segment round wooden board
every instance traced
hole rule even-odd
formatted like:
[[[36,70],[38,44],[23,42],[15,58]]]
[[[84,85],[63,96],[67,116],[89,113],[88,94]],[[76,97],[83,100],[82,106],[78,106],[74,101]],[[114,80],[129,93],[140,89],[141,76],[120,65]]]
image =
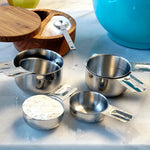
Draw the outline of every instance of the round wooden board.
[[[32,37],[38,33],[40,29],[41,24],[41,20],[39,16],[40,15],[38,15],[32,11],[23,8],[11,6],[0,6],[0,42],[14,42],[23,40],[28,39]]]

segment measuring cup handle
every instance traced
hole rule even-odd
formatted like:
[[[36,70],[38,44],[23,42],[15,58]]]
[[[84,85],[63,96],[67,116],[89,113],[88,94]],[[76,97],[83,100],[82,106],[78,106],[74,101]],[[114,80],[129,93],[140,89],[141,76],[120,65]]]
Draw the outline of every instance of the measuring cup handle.
[[[50,94],[49,92],[49,95],[54,95],[58,97],[64,101],[65,100],[71,96],[71,95],[77,91],[77,88],[74,88],[67,84],[59,86],[57,89],[56,88],[54,92],[53,90]]]
[[[71,50],[76,50],[76,48],[69,34],[64,25],[60,26],[60,28],[67,42],[70,49]]]
[[[150,72],[150,63],[131,63],[132,67],[132,71],[146,72]]]
[[[132,114],[129,113],[124,111],[125,110],[122,110],[116,107],[109,104],[108,109],[106,111],[102,112],[104,115],[114,118],[123,122],[127,122],[131,120],[132,118]]]
[[[5,72],[5,76],[6,75],[10,77],[19,77],[19,76],[31,74],[32,73],[26,70],[21,67],[17,67],[13,69],[8,70],[10,71]]]
[[[117,79],[121,84],[130,90],[134,92],[142,92],[146,90],[145,86],[144,88],[144,83],[142,82],[134,76],[130,74],[131,75],[129,75],[126,77],[119,79]]]
[[[5,62],[1,62],[0,65],[0,73],[4,73],[6,75],[10,77],[16,77],[31,73],[32,72],[30,72],[26,70],[21,67],[16,67],[14,66],[12,61],[7,61]]]

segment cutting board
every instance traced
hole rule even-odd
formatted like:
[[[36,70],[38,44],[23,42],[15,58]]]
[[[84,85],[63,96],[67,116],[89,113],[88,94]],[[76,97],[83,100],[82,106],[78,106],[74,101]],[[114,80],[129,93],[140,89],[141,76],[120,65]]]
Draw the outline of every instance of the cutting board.
[[[23,8],[11,6],[0,6],[0,42],[10,42],[19,41],[31,38],[32,37],[37,34],[40,30],[41,24],[41,19],[38,14],[34,13],[34,12]]]

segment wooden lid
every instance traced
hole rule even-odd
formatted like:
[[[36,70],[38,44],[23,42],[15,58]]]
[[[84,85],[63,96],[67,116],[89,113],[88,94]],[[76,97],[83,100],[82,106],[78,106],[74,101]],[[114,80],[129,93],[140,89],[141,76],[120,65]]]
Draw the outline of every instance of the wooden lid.
[[[41,24],[41,20],[39,16],[40,15],[38,15],[32,11],[23,8],[11,6],[0,6],[0,42],[14,42],[23,40],[28,39],[32,37],[38,33],[40,29]]]

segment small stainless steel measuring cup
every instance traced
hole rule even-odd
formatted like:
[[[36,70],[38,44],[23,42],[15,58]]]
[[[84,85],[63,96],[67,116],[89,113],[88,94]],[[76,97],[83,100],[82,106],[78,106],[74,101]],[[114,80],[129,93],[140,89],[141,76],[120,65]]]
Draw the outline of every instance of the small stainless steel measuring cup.
[[[77,118],[78,119],[88,122],[98,122],[103,120],[105,115],[119,120],[123,122],[126,122],[131,120],[132,119],[132,115],[129,113],[114,106],[110,105],[106,97],[101,94],[97,92],[87,91],[78,91],[71,96],[70,101],[70,110],[71,114]]]
[[[128,89],[134,92],[141,92],[145,90],[144,83],[142,82],[134,76],[132,74],[132,67],[130,63],[125,58],[117,56],[115,56],[107,54],[97,54],[95,55],[94,55],[87,60],[86,67],[85,80],[87,85],[90,89],[101,93],[108,97],[115,96],[117,96],[121,94],[127,89]]]
[[[60,69],[60,68],[59,64],[55,63],[55,62],[44,59],[31,57],[30,58],[26,58],[21,60],[20,62],[20,66],[24,69],[31,73],[35,74],[46,75],[44,74],[49,74],[56,71]]]
[[[54,22],[54,26],[60,30],[61,30],[63,35],[64,35],[64,39],[65,38],[68,45],[71,51],[72,50],[76,50],[76,48],[67,30],[66,29],[68,25],[68,22],[67,22],[63,20],[57,20]]]
[[[36,95],[32,96],[25,100],[23,104],[22,105],[23,116],[26,123],[33,128],[40,130],[48,130],[53,129],[59,126],[63,118],[64,113],[65,109],[63,102],[68,97],[78,89],[74,88],[73,88],[69,85],[65,84],[65,85],[59,87],[53,92],[48,95]],[[55,108],[44,106],[49,104],[48,103],[49,99],[50,100],[56,103],[57,101],[57,105],[53,106]],[[62,109],[60,113],[56,114],[58,112],[55,112],[59,109]],[[57,110],[53,112],[52,109],[56,109]],[[37,103],[33,104],[34,100]],[[40,100],[41,98],[42,103],[41,105]],[[45,109],[47,110],[45,114]],[[59,108],[56,107],[60,106],[59,107]],[[41,111],[44,110],[44,112]],[[45,100],[45,105],[44,103]],[[40,111],[37,111],[38,110]],[[52,116],[53,115],[55,116]]]

